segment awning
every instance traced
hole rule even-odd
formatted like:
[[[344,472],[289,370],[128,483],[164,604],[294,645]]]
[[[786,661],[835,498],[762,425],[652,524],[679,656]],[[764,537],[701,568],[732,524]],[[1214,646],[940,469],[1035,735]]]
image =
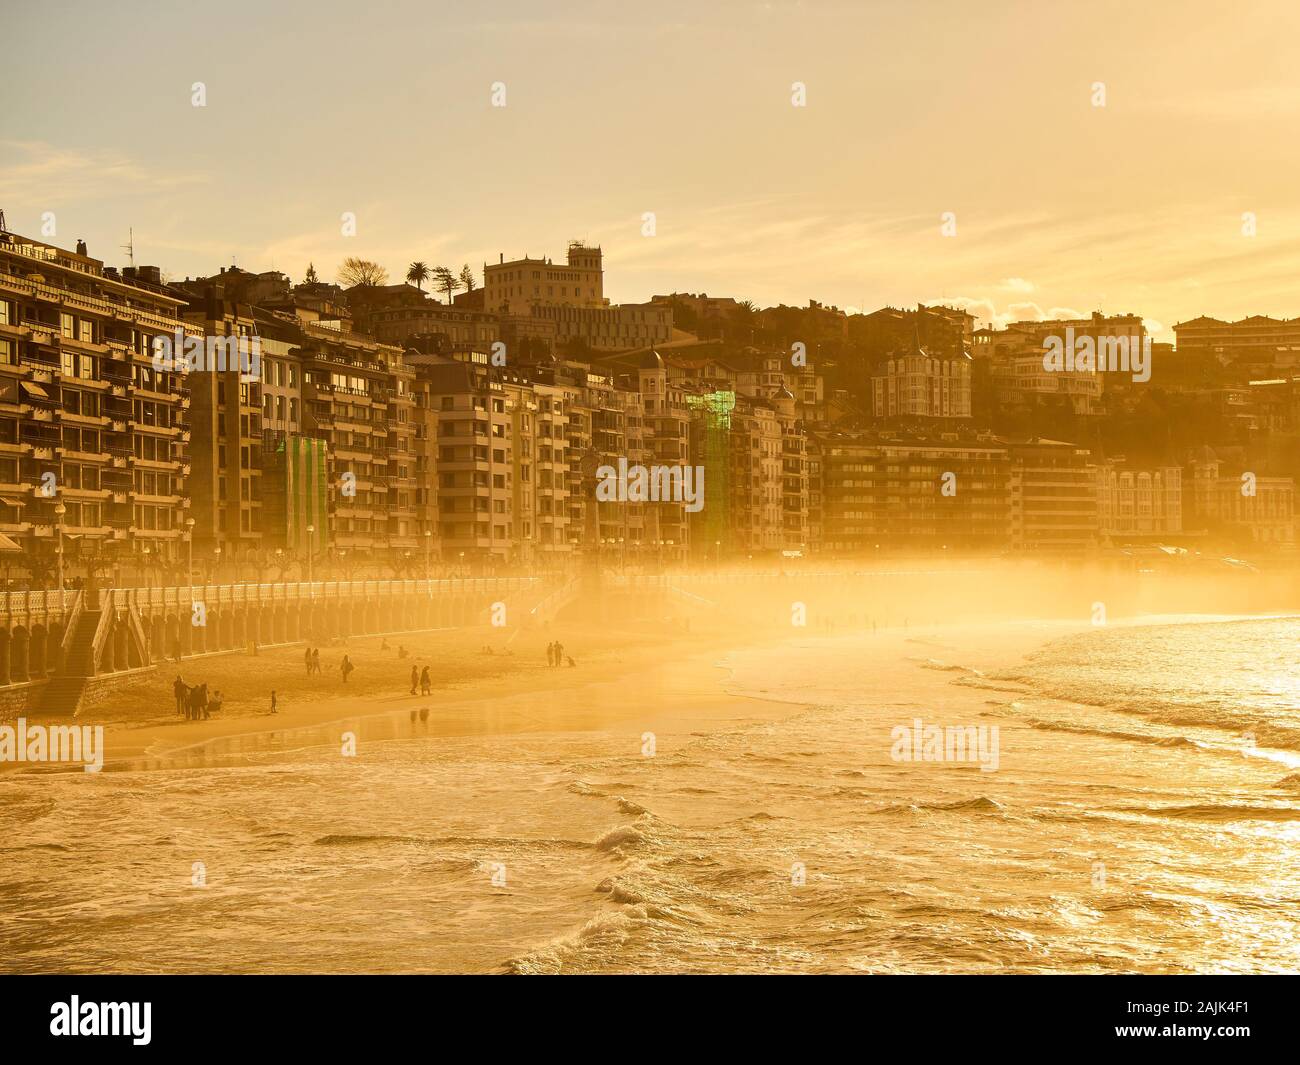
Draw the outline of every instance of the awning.
[[[25,501],[8,497],[0,496],[0,502],[10,506],[24,506],[26,505]]]
[[[50,399],[49,395],[39,383],[23,381],[22,388],[30,394],[45,399]]]
[[[22,549],[19,544],[5,534],[0,533],[0,551],[21,551]]]

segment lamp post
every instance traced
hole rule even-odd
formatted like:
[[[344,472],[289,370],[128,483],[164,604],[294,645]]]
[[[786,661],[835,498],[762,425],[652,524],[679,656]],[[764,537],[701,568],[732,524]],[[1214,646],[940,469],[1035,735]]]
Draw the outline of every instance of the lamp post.
[[[222,551],[221,545],[214,545],[213,551],[212,584],[219,584],[219,568]]]
[[[60,595],[60,609],[62,609],[64,598],[64,568],[63,545],[63,525],[66,508],[63,502],[58,502],[53,509],[57,519],[56,526],[57,541],[56,546],[57,570],[57,582]]]
[[[185,521],[186,529],[185,536],[187,547],[187,582],[189,586],[192,600],[193,596],[193,532],[195,521],[192,517],[188,517]]]
[[[431,530],[427,529],[423,532],[425,547],[425,578],[429,596],[432,596],[431,581],[430,559],[431,545]]]
[[[314,524],[307,525],[308,541],[307,555],[308,569],[309,597],[314,598],[313,575],[313,557],[315,528]]]

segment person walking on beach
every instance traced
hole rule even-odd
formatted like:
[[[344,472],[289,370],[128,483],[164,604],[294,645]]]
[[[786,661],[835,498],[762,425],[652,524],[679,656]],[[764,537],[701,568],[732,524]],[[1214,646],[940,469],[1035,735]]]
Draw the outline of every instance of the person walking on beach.
[[[554,666],[555,651],[555,646],[554,642],[549,642],[546,649],[548,664],[548,666]]]
[[[173,690],[176,703],[176,711],[179,715],[184,712],[184,707],[187,691],[187,687],[184,683],[181,676],[178,674],[173,685]]]
[[[431,694],[431,679],[429,669],[426,665],[422,671],[420,677],[420,686],[422,695],[427,695]]]
[[[277,699],[275,690],[271,690],[270,697],[270,714],[277,714]]]
[[[411,668],[410,677],[410,694],[413,695],[417,694],[417,688],[419,681],[419,672],[416,666],[414,664]]]
[[[340,667],[343,683],[347,684],[350,673],[355,668],[346,654],[343,659]]]
[[[554,665],[558,667],[563,664],[564,656],[564,649],[562,643],[557,640],[555,644],[554,661]]]
[[[312,650],[312,669],[314,673],[319,674],[323,671],[320,662],[320,652],[318,647]]]
[[[307,675],[311,675],[313,671],[313,663],[312,650],[309,646],[306,650],[304,658]]]

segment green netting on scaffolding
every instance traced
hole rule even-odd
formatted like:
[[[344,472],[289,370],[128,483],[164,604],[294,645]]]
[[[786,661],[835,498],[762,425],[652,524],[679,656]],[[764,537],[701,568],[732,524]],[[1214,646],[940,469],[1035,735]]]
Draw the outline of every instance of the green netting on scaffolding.
[[[693,413],[694,433],[698,442],[693,459],[705,468],[703,509],[691,516],[692,541],[697,550],[707,550],[714,544],[727,542],[730,525],[729,516],[730,489],[729,485],[731,412],[736,407],[736,393],[732,391],[716,391],[705,394],[688,394],[686,398],[688,409]]]

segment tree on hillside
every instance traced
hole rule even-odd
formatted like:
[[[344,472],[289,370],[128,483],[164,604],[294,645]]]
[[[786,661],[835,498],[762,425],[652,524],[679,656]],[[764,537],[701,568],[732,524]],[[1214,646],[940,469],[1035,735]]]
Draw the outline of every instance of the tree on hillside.
[[[434,286],[435,290],[447,294],[447,303],[451,305],[453,292],[462,287],[462,281],[448,268],[444,266],[439,266],[433,269]]]
[[[387,283],[389,273],[377,263],[353,257],[347,257],[339,269],[338,277],[339,284],[348,288],[359,286],[364,287],[376,287]]]
[[[418,289],[422,292],[422,284],[430,278],[430,270],[427,264],[422,261],[416,261],[409,264],[406,276],[407,282],[415,284]]]
[[[314,264],[309,263],[304,279],[306,284],[314,284],[318,283],[318,276],[314,268]]]
[[[473,292],[476,286],[476,280],[470,267],[467,263],[463,265],[459,275],[459,280],[463,288],[468,292]]]

